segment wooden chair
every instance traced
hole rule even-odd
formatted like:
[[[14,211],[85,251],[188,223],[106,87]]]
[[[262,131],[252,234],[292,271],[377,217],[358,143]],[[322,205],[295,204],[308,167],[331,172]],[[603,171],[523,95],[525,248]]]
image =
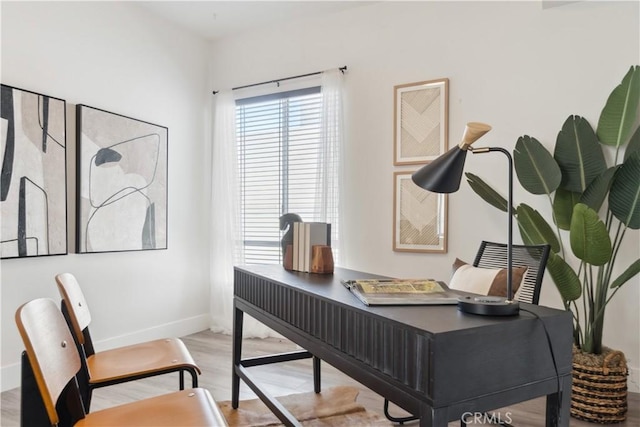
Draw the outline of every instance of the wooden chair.
[[[86,411],[89,412],[93,389],[153,376],[175,372],[179,372],[179,389],[184,390],[184,372],[190,373],[192,378],[192,387],[198,387],[198,376],[201,372],[183,342],[177,338],[160,339],[99,352],[95,352],[89,329],[91,318],[88,305],[76,279],[71,273],[58,274],[55,278],[62,300],[61,306],[62,312],[72,333],[81,357],[81,369],[78,375],[80,390]]]
[[[549,257],[550,245],[547,244],[543,245],[512,245],[512,267],[527,267],[527,270],[520,285],[519,291],[516,295],[518,301],[537,305],[539,301],[541,287],[548,258]],[[507,268],[507,244],[484,241],[482,241],[473,263],[473,267],[488,268]],[[419,419],[415,416],[399,417],[390,416],[388,409],[389,407],[389,402],[386,398],[384,401],[384,414],[389,420],[400,424]],[[461,420],[461,425],[466,426],[465,422]]]
[[[39,399],[43,404],[46,417],[36,422],[32,413],[28,423],[22,423],[31,427],[50,425],[60,427],[75,426],[208,426],[227,426],[226,421],[207,390],[200,388],[179,391],[87,414],[84,410],[75,374],[81,369],[81,360],[70,331],[62,314],[53,299],[41,298],[26,303],[17,310],[15,320],[25,346],[28,363],[37,385]]]

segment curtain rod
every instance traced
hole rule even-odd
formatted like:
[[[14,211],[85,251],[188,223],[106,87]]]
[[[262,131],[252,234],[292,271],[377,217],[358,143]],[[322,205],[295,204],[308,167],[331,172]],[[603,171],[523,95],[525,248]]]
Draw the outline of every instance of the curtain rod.
[[[237,90],[256,86],[273,83],[279,84],[282,81],[294,79],[311,76],[320,74],[324,71],[319,71],[317,72],[310,73],[294,76],[288,77],[257,83],[236,87],[232,88],[232,90]],[[347,70],[347,66],[343,66],[338,68],[343,74]],[[213,95],[219,93],[219,91],[212,91]]]

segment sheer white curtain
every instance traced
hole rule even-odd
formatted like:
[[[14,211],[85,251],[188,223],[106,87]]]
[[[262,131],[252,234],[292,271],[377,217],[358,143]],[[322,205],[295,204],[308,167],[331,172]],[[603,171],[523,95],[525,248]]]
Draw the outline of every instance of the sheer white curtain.
[[[233,266],[244,262],[241,226],[236,129],[235,100],[232,91],[221,91],[215,95],[211,168],[211,225],[210,248],[210,306],[212,322],[211,330],[228,334],[232,333],[233,309]],[[321,204],[325,217],[318,220],[337,224],[332,229],[332,239],[339,245],[334,249],[344,263],[344,253],[340,248],[342,241],[340,234],[340,189],[342,181],[343,119],[342,101],[343,97],[342,87],[343,75],[338,69],[323,72],[322,77],[323,109],[322,127],[323,150],[320,162],[321,183],[316,189],[316,201]],[[278,334],[245,314],[242,334],[246,337],[258,337],[277,336]]]
[[[340,217],[343,205],[341,195],[341,191],[343,180],[343,146],[344,134],[343,111],[343,73],[338,69],[323,71],[321,82],[323,102],[322,117],[322,146],[316,192],[316,202],[320,207],[320,211],[323,216],[319,221],[332,223],[332,241],[334,256],[336,264],[345,265],[345,253],[343,249],[343,240],[341,231],[343,222]]]
[[[238,190],[235,109],[235,101],[231,91],[221,91],[215,95],[213,127],[211,170],[211,205],[210,270],[211,296],[210,307],[212,319],[212,330],[225,333],[232,333],[233,264],[242,262],[242,255],[239,230],[240,219]]]
[[[211,165],[211,221],[210,252],[210,308],[212,321],[211,331],[232,334],[233,318],[233,265],[244,264],[244,257],[241,232],[241,227],[236,130],[235,100],[232,91],[221,91],[215,95],[213,130],[213,143]],[[273,331],[250,317],[245,315],[242,334],[246,337],[264,337],[276,335]]]

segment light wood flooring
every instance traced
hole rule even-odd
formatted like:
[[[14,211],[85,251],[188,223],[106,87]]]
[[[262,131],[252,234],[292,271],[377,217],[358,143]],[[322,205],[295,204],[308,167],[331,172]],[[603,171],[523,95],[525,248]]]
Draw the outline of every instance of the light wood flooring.
[[[182,338],[203,372],[199,379],[199,386],[209,389],[216,401],[230,400],[231,391],[231,357],[232,341],[230,336],[205,331]],[[252,373],[258,378],[268,392],[275,396],[313,391],[313,383],[311,359],[250,368]],[[157,377],[99,389],[94,392],[92,411],[159,394],[176,390],[178,381],[177,374]],[[322,388],[340,385],[351,385],[359,388],[358,402],[371,411],[382,414],[383,398],[348,377],[327,364],[322,363]],[[545,402],[544,397],[499,410],[503,414],[509,413],[514,425],[520,427],[533,427],[544,426]],[[248,339],[243,344],[243,357],[254,356],[294,350],[296,346],[287,340],[274,338],[267,339]],[[0,427],[19,427],[19,389],[15,389],[1,393],[1,406]],[[640,393],[629,393],[629,411],[627,421],[616,425],[621,427],[640,426]],[[241,399],[248,399],[256,397],[247,386],[241,383]],[[576,427],[597,426],[571,418],[569,426]],[[460,426],[457,421],[449,426]],[[187,375],[187,386],[191,383]],[[402,413],[398,411],[393,413],[398,415]]]

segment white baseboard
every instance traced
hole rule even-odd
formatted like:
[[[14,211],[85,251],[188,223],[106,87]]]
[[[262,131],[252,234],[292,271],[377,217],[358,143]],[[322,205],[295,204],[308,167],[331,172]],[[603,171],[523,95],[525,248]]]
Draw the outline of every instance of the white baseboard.
[[[0,377],[0,391],[4,392],[10,390],[14,388],[19,387],[20,383],[21,364],[19,362],[12,364],[8,365],[1,368]]]
[[[128,334],[118,336],[95,342],[94,346],[97,351],[101,351],[145,341],[170,337],[180,337],[209,329],[210,325],[210,319],[209,315],[201,315],[169,323]]]
[[[128,334],[118,336],[99,341],[94,342],[94,346],[96,350],[101,351],[145,341],[169,337],[176,337],[183,336],[209,329],[210,325],[210,315],[203,314],[189,318],[138,331]],[[20,373],[21,365],[20,362],[3,366],[0,373],[0,390],[4,392],[20,386]]]

